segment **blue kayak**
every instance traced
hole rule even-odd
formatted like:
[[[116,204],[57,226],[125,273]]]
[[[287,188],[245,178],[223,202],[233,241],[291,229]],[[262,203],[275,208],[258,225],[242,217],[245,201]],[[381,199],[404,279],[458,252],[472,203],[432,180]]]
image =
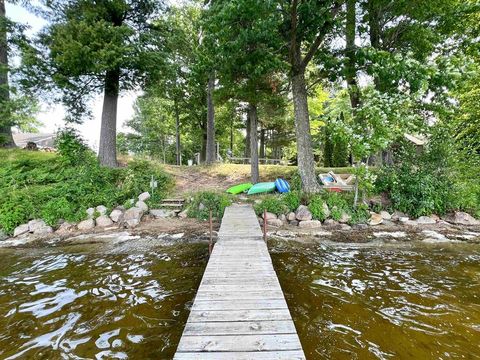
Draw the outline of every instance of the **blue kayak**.
[[[277,178],[279,179],[276,179],[274,183],[275,183],[276,189],[281,193],[287,193],[290,191],[290,187],[289,183],[285,180],[281,178]]]

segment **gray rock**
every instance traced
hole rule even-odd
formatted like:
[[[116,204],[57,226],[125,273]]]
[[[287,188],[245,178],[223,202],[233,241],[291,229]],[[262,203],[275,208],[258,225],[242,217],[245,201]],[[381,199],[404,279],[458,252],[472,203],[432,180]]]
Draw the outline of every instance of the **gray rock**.
[[[151,198],[151,194],[150,196],[149,192],[145,192],[143,193],[138,196],[138,200],[141,201],[145,202],[146,201],[150,199]]]
[[[368,223],[371,226],[375,226],[380,224],[383,223],[384,219],[383,218],[380,214],[374,213],[373,213]]]
[[[356,224],[352,225],[352,229],[357,230],[364,230],[368,229],[368,225],[367,224],[359,223],[360,224]]]
[[[166,218],[175,217],[176,215],[174,211],[163,209],[151,209],[149,212],[150,214],[156,218]]]
[[[384,220],[390,220],[392,219],[392,215],[386,211],[381,211],[380,214]]]
[[[300,221],[307,221],[312,220],[312,215],[308,208],[309,207],[303,206],[305,205],[300,205],[297,210],[296,213],[296,219]]]
[[[341,216],[339,220],[340,223],[345,224],[347,223],[351,220],[351,216],[345,212],[342,212]]]
[[[398,211],[394,211],[393,215],[391,217],[392,220],[396,221],[400,221],[401,218],[405,218],[405,217],[409,218],[408,217],[405,213]]]
[[[35,219],[28,222],[29,230],[29,232],[33,233],[37,230],[46,226],[46,224],[43,220],[39,219]]]
[[[274,219],[269,219],[267,220],[267,224],[270,226],[277,227],[281,227],[283,224],[284,223],[280,220],[276,218]]]
[[[296,214],[294,212],[290,212],[289,214],[288,212],[287,219],[289,221],[297,220],[296,219]]]
[[[68,222],[63,222],[59,227],[56,232],[61,234],[65,234],[73,231],[76,225]]]
[[[99,215],[100,216],[106,215],[107,213],[107,209],[108,211],[107,207],[103,206],[104,205],[100,205],[95,208],[96,211]]]
[[[398,221],[402,223],[406,223],[406,222],[410,221],[409,217],[405,217],[407,216],[403,217],[399,217],[398,220]]]
[[[298,226],[301,228],[318,228],[322,226],[321,222],[317,220],[302,220],[304,221],[300,221]]]
[[[331,213],[331,212],[327,204],[324,202],[322,206],[323,213],[325,217],[326,218],[330,217]]]
[[[412,227],[420,225],[414,220],[409,220],[409,219],[405,221],[402,221],[402,224],[406,226],[412,226]]]
[[[469,214],[464,212],[458,212],[458,211],[446,217],[445,220],[451,223],[459,225],[468,225],[466,226],[475,225],[480,225],[480,220],[477,220]]]
[[[279,230],[275,232],[275,236],[276,235],[280,237],[287,238],[295,238],[296,236],[296,234],[294,232],[286,230]]]
[[[132,207],[125,212],[124,216],[124,220],[127,226],[132,228],[138,225],[141,221],[144,211],[140,208],[136,207]]]
[[[9,238],[7,234],[4,232],[2,231],[4,230],[0,230],[0,241],[3,241]]]
[[[288,223],[293,226],[297,226],[299,225],[299,221],[295,220],[293,220]]]
[[[186,210],[182,210],[184,211],[181,211],[178,215],[179,218],[184,219],[188,217],[188,211]]]
[[[29,232],[29,225],[27,224],[23,224],[18,226],[17,226],[14,230],[13,236],[15,237],[20,236]]]
[[[81,222],[77,224],[77,228],[82,231],[90,230],[94,229],[95,225],[95,220],[91,219],[86,219],[88,220],[81,221]]]
[[[96,219],[96,225],[99,227],[108,227],[113,225],[113,221],[112,220],[109,216],[105,215],[102,215]]]
[[[124,213],[123,209],[117,208],[113,210],[110,215],[111,220],[116,223],[119,223],[123,221]]]
[[[391,226],[395,226],[395,223],[393,221],[389,220],[383,220],[382,225],[383,226],[389,227]]]
[[[46,225],[42,227],[37,227],[34,232],[34,235],[38,236],[42,236],[47,235],[51,233],[53,233],[53,228],[49,226]]]
[[[350,225],[343,223],[344,224],[340,224],[340,230],[347,231],[352,230],[352,227]]]
[[[88,219],[93,219],[95,212],[95,208],[91,207],[92,208],[88,208],[86,211]]]
[[[326,219],[323,224],[324,226],[324,227],[332,229],[337,228],[339,227],[339,223],[336,221],[332,219]]]
[[[264,213],[266,214],[262,213],[261,216],[263,219],[264,215],[265,215],[267,222],[270,220],[276,220],[277,218],[277,217],[274,213],[268,212]]]
[[[277,218],[283,222],[286,222],[287,220],[286,215],[284,214],[282,214]]]
[[[437,221],[428,216],[421,216],[415,221],[419,224],[435,224],[436,222]]]
[[[148,209],[148,205],[144,202],[139,200],[139,201],[136,202],[135,207],[141,209],[143,212],[147,212],[149,208]]]

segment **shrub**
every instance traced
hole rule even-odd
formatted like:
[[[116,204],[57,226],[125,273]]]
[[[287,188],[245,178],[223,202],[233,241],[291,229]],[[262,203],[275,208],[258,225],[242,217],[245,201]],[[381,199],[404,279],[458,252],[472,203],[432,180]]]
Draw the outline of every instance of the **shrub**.
[[[276,195],[268,195],[259,203],[254,205],[255,212],[259,215],[263,213],[264,209],[265,211],[273,213],[277,215],[284,214],[288,209],[283,200],[283,197]]]
[[[368,206],[364,204],[360,204],[357,208],[358,209],[353,209],[350,214],[351,216],[350,224],[352,224],[367,223],[370,218],[370,214]]]
[[[93,152],[87,146],[83,139],[75,129],[67,127],[58,131],[56,135],[55,143],[58,153],[65,162],[71,165],[85,162],[86,161],[90,162],[94,161],[95,156]]]
[[[316,195],[312,196],[308,205],[309,210],[312,214],[313,219],[319,220],[322,221],[326,220],[327,217],[324,211],[324,206],[325,202],[321,195]]]
[[[104,205],[110,208],[119,204],[125,203],[127,199],[136,198],[140,193],[150,190],[150,181],[152,174],[159,184],[154,199],[161,199],[172,184],[171,178],[157,165],[145,161],[141,162],[133,161],[125,168],[112,169],[99,166],[95,158],[81,162],[74,162],[66,161],[65,157],[41,152],[30,152],[18,150],[0,150],[0,226],[6,233],[11,233],[15,227],[34,218],[42,218],[51,225],[55,225],[60,218],[70,221],[78,221],[86,216],[85,210],[93,206]]]
[[[212,212],[212,216],[218,219],[222,218],[226,207],[232,204],[231,198],[227,194],[207,191],[196,193],[193,198],[188,207],[188,216],[196,218],[200,220],[207,220],[209,217],[209,213],[211,209]]]
[[[302,199],[302,194],[298,191],[295,190],[284,194],[283,193],[282,198],[283,202],[288,210],[290,211],[294,211],[298,208],[301,203]]]

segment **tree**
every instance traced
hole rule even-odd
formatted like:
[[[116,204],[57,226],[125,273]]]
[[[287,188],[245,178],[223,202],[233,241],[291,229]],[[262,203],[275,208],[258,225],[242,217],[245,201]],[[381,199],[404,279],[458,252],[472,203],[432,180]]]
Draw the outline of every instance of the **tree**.
[[[213,71],[208,78],[207,101],[207,132],[206,155],[206,164],[209,165],[213,164],[216,160],[216,155],[215,132],[215,111],[213,99],[213,95],[215,86],[215,79]]]
[[[161,64],[162,59],[156,51],[152,51],[151,27],[148,22],[158,10],[161,3],[153,0],[117,0],[96,1],[90,0],[62,0],[48,1],[44,0],[43,5],[43,14],[50,23],[40,37],[40,55],[46,58],[45,62],[37,60],[41,65],[37,67],[44,73],[42,77],[50,77],[53,88],[59,90],[63,102],[69,111],[67,121],[80,122],[89,112],[86,104],[93,95],[102,91],[104,95],[101,123],[101,129],[99,149],[99,160],[102,165],[113,167],[117,165],[116,154],[116,125],[118,97],[122,90],[134,89],[137,85],[142,83],[146,69]]]
[[[7,109],[10,98],[8,76],[8,47],[7,30],[8,24],[6,16],[5,0],[0,0],[0,105],[2,110],[0,112],[0,147],[10,147],[15,146],[13,139],[11,130],[10,115]]]
[[[307,192],[315,192],[319,190],[319,185],[316,178],[314,157],[313,155],[308,104],[307,87],[305,75],[307,67],[322,45],[325,39],[331,32],[335,25],[340,8],[340,2],[328,0],[317,1],[279,0],[283,16],[283,22],[280,28],[284,36],[285,47],[289,50],[285,57],[288,63],[292,88],[296,132],[298,168],[302,182],[303,190]]]
[[[254,183],[259,181],[258,150],[258,107],[266,97],[273,96],[276,91],[276,87],[272,86],[282,69],[281,59],[274,53],[279,43],[279,34],[271,30],[278,26],[277,19],[271,15],[276,13],[276,1],[259,1],[239,0],[233,1],[217,0],[211,4],[206,15],[205,28],[208,42],[215,45],[215,60],[217,75],[223,88],[227,90],[231,97],[243,102],[247,103],[247,139],[250,150],[251,178]]]

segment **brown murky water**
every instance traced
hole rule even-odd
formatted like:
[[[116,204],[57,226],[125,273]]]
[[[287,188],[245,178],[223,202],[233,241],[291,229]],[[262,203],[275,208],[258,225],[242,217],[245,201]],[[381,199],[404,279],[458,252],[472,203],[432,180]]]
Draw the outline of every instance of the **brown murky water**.
[[[189,309],[205,267],[208,253],[206,244],[191,243],[123,253],[105,253],[89,250],[57,249],[2,251],[0,269],[0,359],[6,359],[163,359],[172,359],[189,313]]]
[[[412,244],[391,245],[309,244],[270,242],[273,261],[308,359],[480,359],[480,245],[449,245],[424,246]]]

